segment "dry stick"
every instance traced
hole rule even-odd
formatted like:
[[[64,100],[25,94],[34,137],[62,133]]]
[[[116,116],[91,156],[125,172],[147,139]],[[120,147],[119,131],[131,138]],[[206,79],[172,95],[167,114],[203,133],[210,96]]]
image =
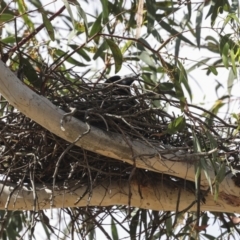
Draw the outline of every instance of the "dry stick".
[[[34,36],[45,27],[44,23],[43,23],[38,27],[31,33],[26,37],[19,42],[12,48],[7,52],[7,56],[8,55],[13,52],[15,52],[18,48],[22,46],[30,39]],[[59,9],[56,13],[49,18],[49,21],[52,21],[54,19],[65,10],[65,6],[63,6],[63,7]]]
[[[55,188],[56,178],[60,164],[61,161],[66,154],[75,144],[77,142],[84,136],[89,133],[91,129],[89,124],[86,121],[87,129],[87,130],[78,136],[76,140],[69,145],[60,156],[56,164],[55,169],[53,176],[53,183],[52,192],[50,200],[51,214],[51,218],[52,216],[52,209],[54,201],[54,192]]]

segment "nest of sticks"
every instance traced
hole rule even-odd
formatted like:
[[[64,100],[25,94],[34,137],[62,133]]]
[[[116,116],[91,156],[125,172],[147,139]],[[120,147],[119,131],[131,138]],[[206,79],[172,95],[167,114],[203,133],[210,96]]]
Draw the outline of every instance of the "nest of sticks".
[[[203,151],[208,153],[212,148],[212,143],[209,137],[209,132],[219,148],[217,155],[225,155],[225,160],[235,168],[239,167],[237,150],[238,144],[235,140],[239,137],[230,133],[236,129],[237,124],[232,124],[197,106],[189,105],[185,115],[186,123],[181,130],[173,132],[168,128],[179,115],[173,112],[169,113],[166,109],[170,107],[180,113],[180,102],[172,96],[172,91],[168,92],[161,91],[157,85],[146,84],[137,76],[133,76],[134,82],[131,86],[123,85],[118,82],[112,83],[104,83],[104,80],[94,81],[75,76],[67,77],[62,73],[47,74],[48,80],[43,83],[40,89],[35,89],[39,94],[43,95],[60,108],[67,112],[74,108],[74,117],[80,120],[103,130],[118,133],[133,139],[137,139],[154,145],[171,146],[172,150],[181,148],[188,153],[194,153],[194,146],[193,131],[203,147]],[[42,127],[15,109],[2,98],[1,102],[0,135],[0,174],[7,177],[7,181],[27,183],[31,181],[31,173],[34,172],[34,182],[52,184],[53,176],[56,169],[56,164],[61,155],[71,143],[58,137]],[[57,175],[55,177],[56,183],[64,184],[63,182],[74,180],[84,184],[93,184],[112,179],[121,179],[128,180],[134,167],[129,164],[88,151],[73,145],[65,154],[59,166]],[[157,178],[171,185],[179,184],[186,186],[184,181],[148,171],[137,169],[134,174],[140,183],[147,181],[154,182]],[[213,158],[212,154],[204,157]]]

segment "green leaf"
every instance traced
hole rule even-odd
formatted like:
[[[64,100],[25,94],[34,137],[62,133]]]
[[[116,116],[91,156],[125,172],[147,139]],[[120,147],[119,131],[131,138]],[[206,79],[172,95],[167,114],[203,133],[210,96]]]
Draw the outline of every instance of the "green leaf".
[[[65,61],[69,62],[70,63],[75,66],[82,67],[88,66],[87,64],[83,64],[83,63],[78,61],[72,57],[68,57]],[[66,52],[63,51],[59,49],[56,49],[55,52],[55,54],[61,57],[66,55]]]
[[[8,44],[11,44],[16,42],[16,37],[12,35],[13,36],[9,36],[3,39],[0,39],[0,43],[1,42]],[[17,40],[18,41],[22,40],[22,38],[18,37]]]
[[[172,223],[172,219],[173,218],[169,217],[167,218],[165,223],[168,236],[172,236],[171,235],[173,228]]]
[[[55,38],[54,29],[51,23],[51,20],[50,22],[45,12],[42,12],[42,16],[43,22],[45,26],[51,40],[54,41],[55,41]]]
[[[158,30],[154,29],[153,29],[151,33],[156,40],[160,43],[164,42],[163,41],[162,37],[160,35]]]
[[[231,68],[229,72],[227,83],[228,93],[230,96],[232,88],[234,85],[234,80],[237,79],[237,75],[235,75],[232,68]]]
[[[218,145],[217,141],[210,131],[208,130],[206,130],[206,134],[209,140],[210,144],[210,149],[214,149],[218,147]],[[217,164],[218,160],[217,155],[218,157],[217,152],[214,152],[210,155],[212,155],[212,158],[210,158],[211,163],[212,167],[212,169],[216,172],[218,168],[219,165]]]
[[[169,82],[163,82],[165,83],[160,83],[159,86],[160,90],[164,91],[168,91],[173,89],[174,88],[174,84]]]
[[[84,51],[84,48],[76,49],[80,46],[72,44],[71,44],[68,46],[70,47],[74,50],[77,50],[75,52],[77,53],[87,61],[91,61],[91,59],[88,54]]]
[[[15,16],[12,14],[2,13],[0,16],[0,23],[9,22],[7,21],[13,20]]]
[[[187,22],[189,22],[191,18],[192,8],[192,2],[191,1],[187,3],[188,15]]]
[[[179,55],[179,53],[181,43],[181,39],[177,38],[175,42],[175,66]]]
[[[109,39],[105,39],[112,52],[115,63],[115,73],[117,73],[121,69],[123,61],[123,57],[121,51],[118,46],[114,41]]]
[[[128,49],[130,48],[133,43],[133,41],[131,40],[129,40],[125,42],[125,44],[121,49],[122,54],[124,54],[127,50]]]
[[[139,221],[138,219],[138,223],[142,223],[143,225],[144,232],[145,231],[149,230],[148,229],[148,216],[147,216],[149,212],[147,212],[149,211],[145,209],[141,209],[141,215]],[[153,216],[156,215],[156,211],[152,211],[152,214]]]
[[[42,7],[42,3],[38,0],[31,0],[31,4],[32,4],[37,8],[38,8]]]
[[[136,239],[136,235],[137,227],[139,223],[139,214],[140,210],[141,209],[137,210],[136,214],[132,217],[129,228],[130,230],[130,234],[131,240],[135,240]]]
[[[27,79],[29,82],[30,83],[35,87],[39,89],[40,89],[40,88],[42,84],[41,80],[39,79],[38,74],[37,74],[35,69],[33,67],[32,63],[30,63],[28,59],[24,58],[22,58],[21,61],[22,67],[23,65],[23,70],[24,74],[27,78]]]
[[[148,33],[152,33],[151,32],[154,28],[155,17],[156,13],[155,1],[153,0],[148,0],[146,1],[147,15],[147,29]]]
[[[25,13],[28,11],[28,10],[26,5],[24,1],[25,0],[17,0],[18,7],[18,11],[21,13],[21,17],[22,17],[26,25],[32,30],[34,29],[34,25],[33,23],[28,16],[29,15]]]
[[[186,122],[185,117],[181,116],[175,119],[168,125],[167,132],[170,134],[174,134],[174,133],[182,131],[185,127],[186,126]]]
[[[199,66],[205,65],[210,59],[211,58],[206,58],[202,60],[201,60],[198,62],[194,64],[189,68],[187,70],[188,73],[198,68],[199,68]]]
[[[156,68],[156,64],[153,60],[149,53],[147,51],[143,51],[139,56],[139,60],[140,59],[149,66],[154,69]]]
[[[196,24],[196,35],[197,45],[200,50],[201,34],[201,27],[203,16],[203,12],[204,4],[201,4],[199,8],[197,9]]]
[[[218,64],[222,64],[222,59],[218,59],[220,60],[216,60],[212,65],[213,66],[218,66]],[[207,68],[208,69],[206,74],[209,75],[211,72],[211,70]]]
[[[234,53],[234,51],[232,48],[230,51],[231,62],[232,64],[232,68],[234,75],[237,75],[237,71],[235,61],[236,61],[236,57]]]
[[[143,38],[139,38],[137,42],[137,48],[140,50],[145,50],[145,46],[150,49],[151,49],[151,47],[148,42],[144,39]]]
[[[217,40],[212,36],[208,35],[205,39],[205,41],[213,41],[217,46],[219,43],[219,41]]]
[[[218,114],[219,109],[225,105],[226,103],[223,101],[219,99],[220,100],[215,101],[214,105],[213,106],[210,110],[210,111],[216,115]]]
[[[91,30],[90,31],[89,37],[91,37],[96,34],[100,32],[101,32],[102,28],[101,24],[102,20],[102,14],[100,14],[97,18],[93,25],[92,26]]]
[[[81,16],[84,22],[84,23],[86,34],[87,39],[85,40],[88,40],[88,24],[87,17],[84,11],[81,7],[79,3],[76,1],[76,7],[80,16]]]
[[[219,182],[217,183],[221,183],[225,178],[226,174],[226,163],[223,162],[220,166],[220,168],[217,173],[216,180]]]
[[[223,10],[227,10],[226,6],[228,6],[229,5],[228,0],[212,0],[211,2],[211,6],[207,15],[206,18],[210,16],[211,16],[211,25],[213,26],[215,23],[215,21],[219,13],[222,14],[223,12]]]
[[[218,75],[217,69],[213,66],[209,66],[208,68],[214,75]]]
[[[68,1],[66,0],[62,0],[70,16],[71,22],[72,20],[72,24],[74,27],[75,23],[75,19],[74,19],[72,11]]]
[[[220,36],[220,51],[222,58],[223,63],[226,68],[230,67],[229,66],[228,59],[228,54],[231,42],[230,43],[229,35],[224,35],[226,36],[221,37],[223,36]]]
[[[224,20],[224,22],[221,30],[220,33],[224,30],[225,27],[228,23],[230,20],[232,22],[234,20],[239,24],[240,23],[238,17],[233,13],[232,13],[228,14],[228,15]],[[230,26],[231,28],[231,25]]]
[[[104,52],[108,47],[108,45],[106,41],[105,40],[97,50],[93,57],[93,60],[96,60],[100,55],[103,59],[105,54]]]
[[[192,135],[193,133],[193,141],[194,151],[197,152],[201,152],[202,151],[200,143],[194,131],[193,131]]]
[[[188,93],[191,100],[192,100],[192,94],[191,89],[188,83],[188,77],[186,72],[185,69],[180,61],[178,61],[179,71],[179,81],[181,84],[182,82],[185,87]]]
[[[172,35],[180,39],[185,42],[189,43],[190,45],[194,46],[194,44],[187,38],[182,35],[183,34],[177,31],[173,28],[172,27],[170,24],[168,24],[162,20],[162,21],[159,22],[160,26],[162,27]]]
[[[111,219],[111,231],[113,240],[119,240],[117,228],[115,223],[112,217]]]
[[[180,100],[180,106],[182,111],[183,111],[186,103],[185,102],[185,98],[184,94],[180,81],[180,69],[174,66],[173,66],[167,62],[165,62],[167,69],[165,70],[170,76],[175,88],[176,93],[176,97]]]
[[[102,8],[103,12],[102,10],[103,23],[105,24],[108,20],[109,13],[108,10],[108,0],[101,0],[102,6]]]

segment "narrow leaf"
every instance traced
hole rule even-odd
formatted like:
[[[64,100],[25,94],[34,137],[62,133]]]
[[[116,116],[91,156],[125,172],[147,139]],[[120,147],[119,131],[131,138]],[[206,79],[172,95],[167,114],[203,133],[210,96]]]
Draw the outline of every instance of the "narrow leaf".
[[[237,60],[235,58],[237,57],[234,55],[234,51],[232,48],[230,51],[231,62],[232,64],[232,68],[234,75],[237,75],[237,71],[235,61]]]
[[[37,74],[35,69],[34,69],[32,64],[30,63],[28,59],[23,58],[22,57],[21,62],[23,66],[23,70],[24,74],[27,78],[27,79],[29,82],[30,83],[35,87],[39,89],[40,88],[42,83],[38,76],[38,74]]]
[[[168,217],[165,222],[166,226],[166,228],[168,236],[172,236],[171,235],[173,229],[172,222],[172,218],[170,217]]]
[[[31,0],[31,4],[32,4],[37,8],[38,8],[42,7],[42,3],[38,0]]]
[[[234,85],[234,80],[237,79],[237,75],[235,75],[232,69],[232,67],[229,72],[227,83],[228,90],[228,94],[230,95],[232,90],[232,88]]]
[[[68,57],[67,59],[66,57],[66,62],[68,62],[74,65],[74,66],[83,67],[88,66],[87,64],[83,64],[83,63],[78,61],[72,57]],[[56,55],[61,56],[59,57],[66,55],[66,52],[63,51],[59,49],[56,49],[55,51]]]
[[[115,223],[112,217],[111,222],[111,231],[113,240],[119,240],[117,228]]]
[[[133,42],[132,40],[128,40],[125,44],[121,49],[122,54],[124,54],[127,50],[128,49],[129,49]]]
[[[139,214],[140,210],[139,209],[133,217],[132,217],[129,228],[130,230],[130,234],[131,240],[133,239],[134,240],[136,239],[136,235],[137,227],[139,223]]]
[[[95,34],[101,31],[102,29],[101,23],[102,21],[102,14],[100,14],[97,18],[93,25],[92,26],[89,36],[91,37]]]
[[[81,7],[78,2],[75,3],[77,4],[76,7],[77,9],[79,14],[82,18],[83,19],[86,33],[87,38],[88,36],[88,23],[86,15],[84,11]]]
[[[103,12],[102,10],[103,23],[105,24],[108,20],[109,13],[108,10],[108,0],[101,0],[102,6],[102,8]]]
[[[91,61],[91,59],[87,53],[85,52],[83,48],[81,48],[77,50],[76,53],[77,53],[87,61]],[[70,47],[74,50],[78,48],[78,45],[70,44],[69,47]]]
[[[177,38],[175,42],[175,66],[177,64],[177,60],[179,55],[180,46],[181,42],[181,39],[179,38]]]
[[[33,23],[28,16],[29,15],[25,13],[28,11],[28,10],[24,0],[17,0],[18,7],[18,11],[21,13],[21,17],[22,17],[25,23],[29,28],[33,30],[34,29],[34,25]]]
[[[185,70],[185,69],[180,61],[178,61],[179,69],[179,82],[184,84],[185,88],[187,91],[191,100],[192,100],[192,95],[191,88],[188,83],[188,76]]]
[[[200,50],[201,34],[201,27],[203,16],[203,12],[204,4],[200,4],[202,5],[197,9],[196,24],[196,35],[197,45]]]
[[[147,15],[147,30],[149,34],[154,28],[154,25],[156,12],[155,1],[153,0],[148,0],[146,1]]]
[[[189,22],[191,18],[192,8],[192,2],[190,1],[188,2],[187,3],[188,15],[187,22]]]
[[[148,42],[144,39],[143,38],[139,38],[137,44],[137,48],[140,50],[145,50],[145,47],[150,48],[151,48],[151,47]]]
[[[218,75],[217,69],[213,66],[209,66],[208,68],[214,75]]]
[[[183,34],[177,31],[173,28],[172,27],[171,25],[166,23],[167,22],[161,21],[159,22],[160,26],[161,26],[172,35],[176,36],[176,37],[181,39],[183,41],[188,43],[193,46],[195,45],[187,38],[182,35]]]
[[[11,44],[16,42],[16,37],[14,36],[9,36],[3,39],[0,39],[0,42],[7,43],[7,44]],[[18,37],[17,40],[18,41],[19,41],[23,38]]]
[[[50,22],[45,12],[42,12],[42,16],[43,22],[45,26],[51,40],[54,41],[55,41],[55,38],[54,29],[51,23],[51,20]]]
[[[139,59],[140,59],[145,63],[151,67],[155,69],[156,67],[156,65],[153,60],[151,56],[150,56],[148,52],[144,51],[139,55]]]
[[[112,52],[115,63],[115,73],[117,73],[121,69],[123,61],[123,57],[121,51],[118,46],[114,41],[109,39],[105,39]]]
[[[96,59],[101,56],[103,59],[104,57],[104,53],[105,55],[104,51],[108,48],[108,45],[106,41],[104,41],[99,48],[98,48],[93,57],[93,60],[97,60]]]
[[[70,16],[73,26],[75,25],[75,22],[71,8],[68,1],[66,0],[62,0]]]
[[[186,122],[184,117],[182,116],[181,116],[177,118],[172,121],[168,126],[167,132],[171,134],[173,134],[177,132],[182,131],[186,125]]]
[[[8,21],[13,20],[14,16],[13,14],[2,13],[0,16],[0,23],[3,23]]]

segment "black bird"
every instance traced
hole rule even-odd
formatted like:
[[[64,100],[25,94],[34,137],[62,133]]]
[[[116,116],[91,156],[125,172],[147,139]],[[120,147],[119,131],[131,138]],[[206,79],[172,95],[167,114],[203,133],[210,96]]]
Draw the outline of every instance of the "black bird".
[[[116,83],[116,85],[120,85],[129,86],[133,83],[135,79],[131,77],[129,77],[121,78],[121,77],[117,75],[112,77],[111,77],[106,80],[105,83],[109,84],[117,82]],[[115,95],[122,96],[131,95],[130,89],[126,87],[122,87],[118,86],[118,88],[113,90],[112,94]]]
[[[131,77],[121,78],[121,77],[117,75],[112,77],[111,77],[106,80],[105,83],[112,83],[117,82],[117,84],[122,85],[130,86],[134,81],[135,79]]]

